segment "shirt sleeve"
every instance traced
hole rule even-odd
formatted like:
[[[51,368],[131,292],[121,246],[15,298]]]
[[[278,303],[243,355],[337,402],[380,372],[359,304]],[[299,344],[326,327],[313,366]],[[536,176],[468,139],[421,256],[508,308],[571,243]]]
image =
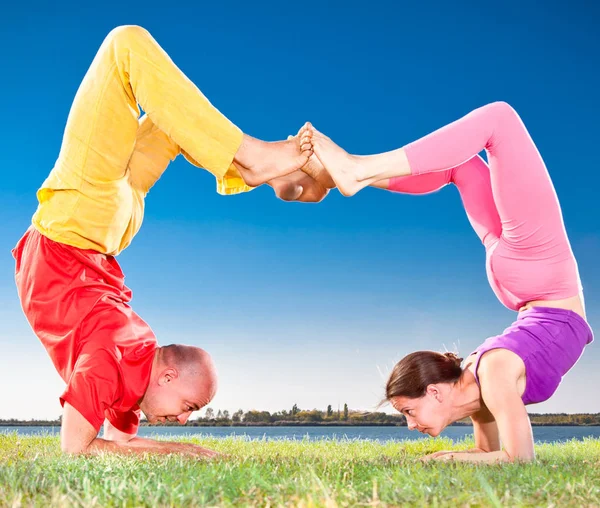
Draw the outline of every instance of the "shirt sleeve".
[[[133,409],[126,412],[121,412],[110,408],[105,411],[105,418],[117,429],[127,434],[136,435],[138,430],[140,419],[140,409]]]
[[[59,399],[62,407],[66,401],[77,410],[98,432],[104,421],[106,411],[115,401],[120,391],[120,382],[119,369],[115,358],[109,351],[101,349],[88,352],[82,352],[76,363],[65,390]]]

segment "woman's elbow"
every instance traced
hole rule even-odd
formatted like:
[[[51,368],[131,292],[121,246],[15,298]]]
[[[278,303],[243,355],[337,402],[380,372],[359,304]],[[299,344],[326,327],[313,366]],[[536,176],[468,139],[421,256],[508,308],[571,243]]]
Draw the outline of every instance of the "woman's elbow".
[[[509,462],[518,463],[529,463],[534,461],[536,457],[535,458],[535,453],[532,449],[531,451],[521,451],[513,453],[512,454],[505,451]]]

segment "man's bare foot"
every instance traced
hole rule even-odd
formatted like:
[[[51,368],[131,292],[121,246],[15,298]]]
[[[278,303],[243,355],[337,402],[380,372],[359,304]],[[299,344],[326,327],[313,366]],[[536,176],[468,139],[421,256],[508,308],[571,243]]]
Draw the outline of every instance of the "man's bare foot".
[[[272,187],[279,198],[285,201],[314,202],[319,202],[323,200],[328,193],[328,189],[301,170],[297,170],[291,174],[273,179],[266,183]]]
[[[330,139],[309,124],[308,130],[312,132],[312,144],[314,148],[314,154],[312,158],[317,157],[321,164],[335,183],[340,192],[345,196],[351,196],[371,183],[363,179],[360,159],[356,156],[349,154]],[[313,165],[318,165],[315,161]]]
[[[233,163],[248,186],[255,187],[275,178],[283,176],[299,169],[307,163],[312,151],[312,144],[310,138],[312,133],[306,130],[302,135],[285,141],[271,142],[266,142],[244,135],[241,146],[235,156]]]

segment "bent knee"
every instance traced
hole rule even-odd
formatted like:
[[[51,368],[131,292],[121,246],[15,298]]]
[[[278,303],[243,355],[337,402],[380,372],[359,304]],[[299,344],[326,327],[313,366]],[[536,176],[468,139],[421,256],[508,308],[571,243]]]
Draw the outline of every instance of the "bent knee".
[[[144,28],[140,26],[136,25],[121,25],[111,30],[107,36],[107,39],[114,40],[129,40],[144,39],[149,37],[150,33]]]
[[[502,101],[497,101],[487,105],[486,108],[493,113],[496,118],[501,119],[521,119],[516,111],[511,105],[506,102]]]

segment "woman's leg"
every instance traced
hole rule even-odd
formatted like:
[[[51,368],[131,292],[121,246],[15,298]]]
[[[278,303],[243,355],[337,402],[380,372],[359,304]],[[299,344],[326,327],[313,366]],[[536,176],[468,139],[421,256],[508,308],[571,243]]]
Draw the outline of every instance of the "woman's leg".
[[[483,159],[477,155],[461,165],[446,170],[418,175],[395,177],[385,181],[387,185],[381,185],[379,181],[373,186],[378,186],[394,192],[409,194],[427,194],[436,191],[449,184],[455,184],[458,190],[466,213],[471,225],[487,250],[497,242],[502,232],[502,226],[492,193],[489,168]]]
[[[479,108],[460,119],[400,149],[388,153],[364,157],[354,157],[351,168],[346,157],[338,160],[334,157],[341,149],[317,132],[312,136],[316,154],[335,180],[337,176],[350,174],[346,169],[353,169],[354,181],[362,184],[397,176],[426,174],[456,167],[470,160],[485,148],[488,155],[492,189],[494,201],[502,222],[503,236],[507,242],[524,246],[537,245],[546,232],[565,237],[561,213],[555,191],[543,161],[521,120],[513,109],[505,103],[499,102]]]
[[[527,301],[561,299],[576,296],[580,290],[578,270],[567,237],[557,196],[541,156],[517,113],[506,103],[498,102],[479,108],[460,119],[400,149],[384,154],[365,157],[352,157],[316,130],[313,137],[315,153],[335,180],[349,194],[378,180],[395,176],[427,174],[459,166],[485,149],[488,155],[493,199],[501,221],[502,234],[489,259],[488,275],[497,294],[500,289],[503,294],[501,301],[511,308],[518,308]]]
[[[200,91],[177,67],[146,30],[136,26],[124,26],[113,30],[104,41],[81,84],[70,112],[57,165],[57,177],[72,181],[81,178],[92,183],[122,178],[135,147],[138,128],[139,104],[157,128],[166,134],[191,159],[222,180],[227,174],[243,178],[247,184],[254,186],[297,169],[307,160],[307,153],[302,154],[299,141],[293,140],[276,143],[265,143],[245,135],[213,106]]]

